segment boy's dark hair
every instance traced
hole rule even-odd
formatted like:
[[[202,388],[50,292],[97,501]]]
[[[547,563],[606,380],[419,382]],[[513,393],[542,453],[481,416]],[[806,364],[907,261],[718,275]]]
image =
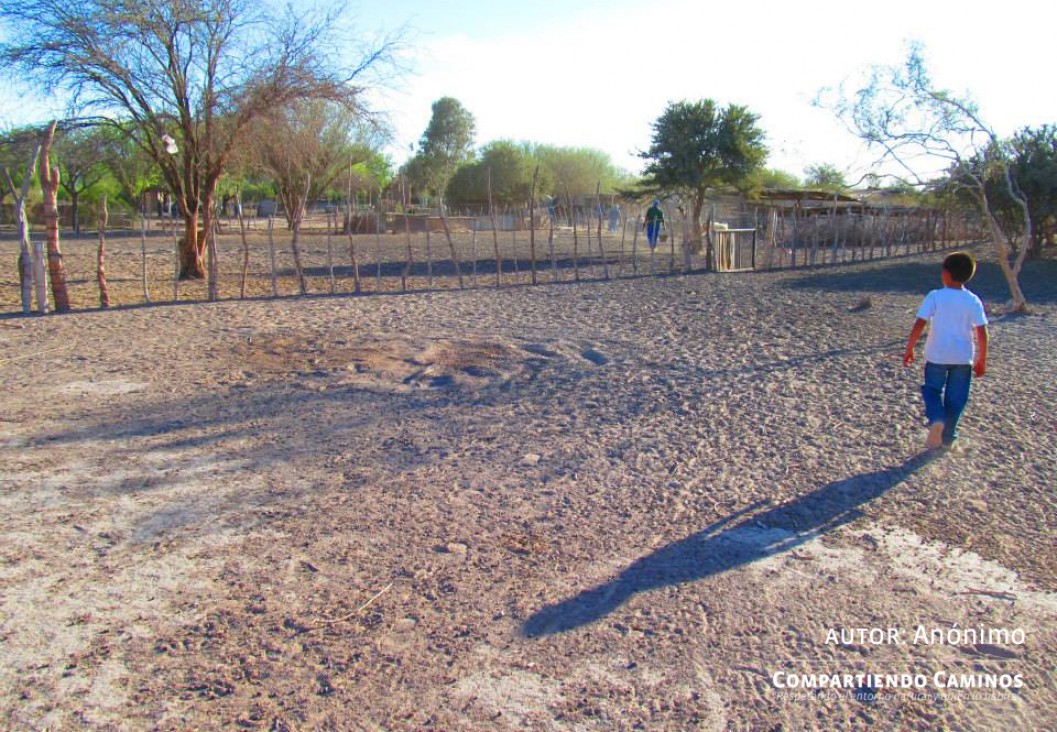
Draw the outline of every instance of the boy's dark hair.
[[[969,253],[960,251],[949,254],[944,260],[942,268],[948,272],[952,280],[958,284],[964,284],[971,280],[975,273],[976,269],[976,261]]]

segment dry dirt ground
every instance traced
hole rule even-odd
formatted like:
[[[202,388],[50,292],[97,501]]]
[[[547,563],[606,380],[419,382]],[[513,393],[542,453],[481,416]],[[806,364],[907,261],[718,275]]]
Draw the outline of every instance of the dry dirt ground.
[[[1003,315],[1004,287],[995,265],[984,262],[975,285],[993,317],[990,372],[976,384],[958,447],[924,456],[917,371],[901,366],[902,343],[923,293],[938,285],[938,253],[796,271],[605,279],[596,265],[576,284],[569,265],[559,284],[454,290],[450,276],[430,292],[423,273],[411,293],[169,304],[28,318],[18,316],[11,243],[5,241],[0,326],[0,729],[545,730],[1054,729],[1057,725],[1056,443],[1057,265],[1034,262],[1023,280],[1035,314]],[[135,238],[114,243],[113,274],[119,302],[134,304],[139,293]],[[90,241],[66,245],[81,308],[92,304]],[[164,237],[154,238],[151,273],[171,272]],[[318,294],[329,280],[318,243],[312,248]],[[788,689],[809,675],[849,689]],[[394,263],[379,283],[399,290],[399,268]],[[172,294],[161,279],[151,284],[155,303]],[[271,279],[258,267],[255,287],[268,291]]]

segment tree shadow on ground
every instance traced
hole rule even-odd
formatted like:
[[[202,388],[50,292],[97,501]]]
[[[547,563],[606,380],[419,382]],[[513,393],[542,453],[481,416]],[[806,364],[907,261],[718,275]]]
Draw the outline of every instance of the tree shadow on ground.
[[[759,513],[760,504],[752,505],[680,541],[668,545],[636,561],[612,580],[554,605],[542,608],[525,621],[521,632],[526,638],[538,638],[575,630],[602,619],[639,593],[704,579],[792,549],[816,537],[849,523],[863,514],[857,508],[882,495],[909,478],[914,472],[935,458],[936,453],[920,453],[897,466],[833,482],[805,496]]]
[[[919,294],[923,297],[929,291],[940,287],[940,268],[945,252],[937,252],[929,258],[899,261],[871,267],[854,266],[851,270],[833,269],[826,271],[822,269],[806,272],[801,276],[784,284],[788,289],[858,293],[884,293]],[[1021,287],[1030,303],[1051,304],[1057,302],[1057,259],[1044,259],[1026,262],[1020,278]],[[1004,277],[998,264],[988,261],[979,261],[977,273],[968,287],[985,301],[1008,301],[1011,297]]]
[[[437,258],[432,263],[418,259],[409,265],[406,260],[389,260],[378,262],[364,262],[359,265],[359,277],[364,280],[379,276],[390,279],[405,276],[419,279],[431,276],[439,278],[453,278],[458,274],[453,260]],[[592,271],[606,264],[615,273],[621,265],[621,260],[608,253],[604,262],[600,256],[586,253],[577,258],[564,254],[552,260],[545,253],[538,256],[535,269],[540,282],[549,282],[556,271],[565,279],[579,268],[582,278],[588,279],[588,270],[592,270],[590,278],[594,279],[598,275]],[[497,266],[495,258],[478,257],[475,263],[473,259],[459,260],[458,273],[468,280],[475,275],[480,278],[495,277]],[[528,276],[531,272],[531,262],[526,258],[505,257],[500,259],[499,267],[504,277],[513,275]],[[640,255],[636,261],[637,269],[633,269],[633,263],[629,255],[623,262],[624,273],[649,274],[649,258]],[[304,271],[307,277],[322,278],[329,276],[330,268],[326,265],[306,267]],[[334,265],[334,276],[347,279],[354,277],[351,265],[343,263]],[[668,272],[669,261],[658,256],[654,270]],[[280,277],[296,276],[296,272],[293,268],[285,267],[276,272]]]

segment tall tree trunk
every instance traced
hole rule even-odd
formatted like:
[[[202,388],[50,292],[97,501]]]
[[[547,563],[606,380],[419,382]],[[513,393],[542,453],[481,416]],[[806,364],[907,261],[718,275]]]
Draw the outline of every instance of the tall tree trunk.
[[[20,242],[19,268],[22,310],[24,315],[30,314],[32,307],[33,273],[28,214],[25,203],[27,199],[39,150],[39,141],[28,159],[21,186],[16,188],[7,167],[0,167],[0,172],[14,201],[15,220]]]
[[[1019,282],[1019,275],[1028,251],[1027,241],[1023,242],[1015,257],[1012,245],[993,214],[982,185],[979,192],[974,192],[988,224],[992,242],[998,256],[998,263],[1006,281],[1011,294],[1014,312],[1027,312],[1028,304]],[[1026,205],[1014,196],[1014,200],[1023,206],[1026,238],[1031,236],[1031,224]]]
[[[40,149],[39,170],[43,195],[43,207],[47,246],[47,260],[56,312],[62,313],[70,310],[65,273],[59,239],[59,215],[57,201],[57,195],[60,183],[59,168],[50,165],[49,155],[57,123],[53,120],[46,132]]]
[[[199,238],[199,216],[197,210],[184,214],[184,235],[180,245],[180,267],[179,280],[204,279],[206,274],[203,258],[204,248],[204,235]]]
[[[692,228],[691,235],[691,243],[695,249],[695,253],[700,253],[702,245],[702,234],[701,217],[704,209],[705,199],[704,194],[696,194],[694,200],[691,217],[691,224]]]

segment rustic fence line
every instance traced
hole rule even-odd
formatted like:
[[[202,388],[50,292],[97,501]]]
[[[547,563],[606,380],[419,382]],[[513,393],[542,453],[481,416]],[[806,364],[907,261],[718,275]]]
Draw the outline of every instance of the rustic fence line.
[[[176,278],[181,220],[142,220],[137,233],[130,232],[106,249],[109,297],[101,299],[95,274],[100,265],[92,238],[66,239],[64,256],[77,310],[109,303],[121,305],[299,295],[370,294],[488,286],[494,287],[658,276],[713,271],[807,268],[857,262],[949,248],[979,237],[977,222],[954,214],[925,210],[797,212],[765,207],[720,218],[712,211],[702,237],[694,238],[689,222],[676,210],[669,209],[665,239],[652,251],[641,234],[642,210],[633,210],[613,219],[599,197],[594,208],[563,214],[544,210],[538,217],[528,208],[524,223],[518,209],[499,210],[484,228],[480,219],[456,216],[376,218],[366,227],[350,212],[337,209],[303,219],[292,233],[276,218],[223,218],[209,245],[215,292],[203,281],[182,281]],[[478,248],[480,234],[492,240],[488,255]],[[15,297],[4,296],[0,308],[16,309]],[[123,280],[126,286],[121,296],[114,284]],[[438,246],[437,236],[445,236],[446,246]],[[547,244],[537,248],[537,236]]]

